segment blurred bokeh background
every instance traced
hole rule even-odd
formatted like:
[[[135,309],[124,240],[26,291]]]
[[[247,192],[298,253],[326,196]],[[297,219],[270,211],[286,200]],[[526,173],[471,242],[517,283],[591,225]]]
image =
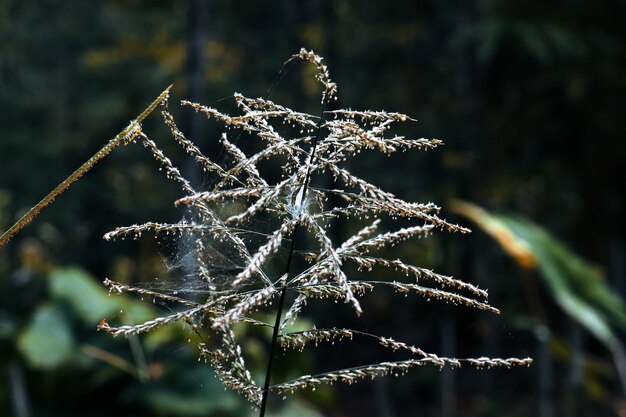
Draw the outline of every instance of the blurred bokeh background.
[[[169,84],[174,82],[171,104],[180,126],[208,155],[219,154],[216,130],[176,104],[181,98],[226,107],[234,91],[261,98],[274,88],[272,98],[296,109],[317,112],[319,97],[309,69],[297,69],[275,84],[282,63],[303,46],[323,55],[340,90],[337,106],[403,112],[420,120],[403,133],[443,139],[447,145],[429,153],[412,152],[394,158],[366,157],[355,169],[404,199],[440,203],[448,218],[474,228],[472,236],[440,234],[420,244],[402,246],[400,257],[488,288],[491,302],[503,312],[498,316],[386,293],[368,297],[361,328],[415,344],[431,352],[451,356],[533,356],[533,367],[508,370],[414,370],[405,376],[303,393],[272,405],[272,415],[309,416],[625,416],[626,366],[622,345],[626,316],[622,297],[626,294],[624,208],[626,77],[626,1],[499,1],[249,1],[203,0],[89,2],[78,0],[50,1],[1,0],[0,5],[0,230],[4,231],[28,209],[117,133]],[[163,313],[157,307],[124,297],[109,297],[100,283],[105,277],[132,283],[168,278],[162,252],[150,238],[135,242],[105,242],[101,235],[119,225],[180,219],[181,213],[171,204],[180,195],[140,144],[119,147],[0,250],[0,415],[22,417],[55,416],[254,416],[249,406],[221,387],[206,364],[198,363],[192,335],[182,326],[172,326],[142,338],[114,339],[95,330],[104,315],[131,322]],[[295,373],[312,373],[344,366],[346,358],[361,363],[391,359],[374,346],[351,344],[282,358],[276,379]],[[182,150],[175,146],[156,112],[144,124],[145,131],[196,181],[203,181]],[[258,338],[247,349],[261,378],[268,345]],[[318,306],[303,321],[339,317],[347,310],[333,306]]]

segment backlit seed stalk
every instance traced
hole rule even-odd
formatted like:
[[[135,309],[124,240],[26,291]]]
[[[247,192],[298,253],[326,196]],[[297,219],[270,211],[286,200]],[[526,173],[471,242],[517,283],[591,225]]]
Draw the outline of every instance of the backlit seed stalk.
[[[51,203],[68,188],[70,185],[81,177],[115,148],[122,143],[127,144],[133,141],[141,132],[141,123],[168,95],[172,85],[170,85],[135,119],[130,122],[129,125],[120,132],[95,154],[70,175],[24,215],[0,237],[0,247],[4,246],[10,239],[15,234],[36,218],[42,209]]]
[[[416,203],[405,200],[352,173],[346,162],[360,153],[371,152],[391,154],[412,150],[431,150],[442,144],[440,140],[393,135],[395,125],[415,121],[404,114],[369,110],[326,110],[327,105],[336,98],[337,88],[320,56],[303,49],[287,62],[306,61],[317,67],[316,79],[322,84],[322,113],[318,116],[302,113],[263,98],[250,98],[235,92],[236,115],[186,100],[181,104],[224,126],[223,132],[214,139],[223,146],[222,159],[214,162],[179,129],[169,109],[167,91],[155,102],[161,104],[163,120],[175,140],[198,165],[211,187],[198,191],[155,142],[133,123],[118,136],[115,143],[139,137],[168,179],[180,185],[181,194],[174,204],[187,209],[185,217],[174,224],[154,221],[117,228],[105,235],[106,240],[139,239],[146,234],[181,243],[176,258],[185,260],[185,280],[171,279],[169,287],[146,288],[105,280],[112,294],[125,293],[166,304],[171,312],[137,324],[100,322],[99,329],[115,335],[130,336],[177,322],[186,323],[200,340],[200,357],[210,364],[223,384],[259,408],[260,416],[265,417],[269,395],[285,395],[300,389],[338,382],[351,383],[387,375],[399,376],[419,366],[454,367],[468,365],[480,368],[526,366],[533,361],[528,358],[449,358],[425,351],[415,344],[372,334],[363,329],[331,328],[289,332],[289,327],[311,302],[343,302],[357,317],[366,306],[362,301],[363,294],[389,290],[402,295],[474,310],[478,314],[500,312],[489,304],[487,291],[460,279],[449,277],[389,255],[390,248],[443,231],[465,233],[470,230],[445,220],[441,209],[433,203]],[[280,349],[300,349],[321,343],[345,342],[370,343],[411,357],[405,360],[393,360],[301,376],[291,381],[272,382],[272,372]],[[244,340],[250,327],[258,328],[257,334],[273,329],[263,382],[255,381],[247,364]],[[355,221],[357,231],[339,242],[328,230],[336,219]],[[331,183],[325,188],[315,187],[312,178],[321,176]],[[351,276],[353,269],[378,275],[372,279]],[[298,238],[308,246],[302,250],[294,250]],[[255,140],[262,145],[246,146]]]
[[[264,417],[266,412],[270,389],[271,379],[271,375],[273,367],[273,361],[276,354],[278,343],[278,338],[281,327],[281,320],[287,291],[288,287],[286,281],[282,281],[280,292],[280,297],[274,324],[264,384],[262,392],[262,398],[259,417]],[[296,203],[303,204],[306,199],[310,181],[311,169],[315,160],[315,156],[324,120],[324,111],[326,104],[325,100],[333,96],[324,96],[322,102],[322,113],[319,119],[319,123],[310,154],[305,178],[301,188],[296,195]],[[299,213],[291,238],[291,243],[287,260],[285,276],[288,277],[291,270],[292,263],[298,231],[302,224],[303,214]]]

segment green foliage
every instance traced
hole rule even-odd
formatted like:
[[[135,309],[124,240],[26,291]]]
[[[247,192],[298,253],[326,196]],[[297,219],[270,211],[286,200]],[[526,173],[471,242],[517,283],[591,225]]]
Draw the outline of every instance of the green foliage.
[[[303,45],[326,55],[344,92],[341,105],[406,109],[418,119],[425,135],[443,138],[448,146],[426,160],[394,159],[397,169],[384,175],[369,168],[375,163],[364,155],[362,170],[397,194],[440,202],[452,196],[490,203],[536,220],[605,268],[612,262],[616,279],[622,267],[625,230],[623,185],[626,127],[622,114],[626,106],[624,1],[588,2],[353,2],[345,1],[240,3],[224,1],[205,2],[204,22],[193,27],[184,1],[120,2],[87,2],[76,0],[53,2],[0,1],[0,231],[4,231],[52,187],[105,143],[159,89],[175,80],[174,95],[209,102],[236,91],[263,97],[281,59]],[[129,283],[152,278],[159,257],[142,243],[128,258],[118,255],[128,248],[102,244],[101,235],[115,225],[137,223],[147,218],[173,221],[174,187],[165,188],[142,149],[129,147],[116,151],[61,198],[0,253],[0,366],[4,371],[19,354],[15,339],[31,322],[37,308],[51,302],[45,275],[32,270],[33,257],[21,255],[27,239],[36,238],[52,265],[81,265],[95,276],[94,284],[108,276]],[[70,365],[26,374],[27,394],[41,407],[35,415],[156,415],[143,405],[129,412],[122,394],[139,382],[94,358],[86,369]],[[535,368],[510,384],[496,384],[488,396],[478,393],[478,386],[494,386],[489,372],[458,382],[459,417],[482,415],[536,415]],[[434,372],[421,379],[419,393],[400,386],[381,399],[391,403],[390,415],[439,415],[440,373]],[[372,327],[407,334],[406,325],[420,319],[421,326],[410,336],[438,347],[440,330],[418,305],[408,305],[400,319],[380,315],[369,318]],[[528,353],[529,341],[519,338],[491,340],[489,324],[466,316],[455,318],[465,334],[477,336],[459,348],[475,353],[487,344],[497,351]],[[78,341],[91,343],[125,358],[129,347],[123,338],[103,343],[104,335],[94,332],[94,323],[84,323],[70,300],[55,300]],[[514,280],[489,280],[492,271],[480,270],[500,258],[492,251],[480,251],[466,266],[493,295],[512,290]],[[464,240],[442,243],[429,241],[430,255],[419,248],[402,254],[415,262],[440,267],[436,260],[463,252]],[[355,388],[344,392],[328,414],[354,415],[361,403],[374,404],[379,397]],[[158,364],[163,351],[174,351],[165,341],[183,337],[174,329],[171,334],[156,332],[144,344]],[[298,78],[285,90],[288,77],[281,81],[280,100],[299,107],[310,88],[301,88]],[[199,31],[197,84],[189,82],[188,51]],[[7,378],[0,379],[0,415],[10,415],[12,386]],[[600,404],[578,397],[589,409],[579,408],[579,415],[611,415],[610,400]],[[162,134],[158,139],[179,163],[182,154]],[[555,393],[569,400],[557,380],[570,381],[563,369],[557,371]],[[498,404],[503,407],[483,414],[479,404]],[[180,369],[194,369],[188,359],[177,360]],[[588,354],[601,357],[606,353],[594,346]],[[67,390],[86,394],[62,397]],[[381,296],[375,303],[393,305]],[[177,387],[176,374],[166,382]],[[102,388],[112,398],[103,401]],[[212,141],[201,143],[211,151]],[[80,352],[73,359],[86,359]]]
[[[148,306],[135,303],[128,297],[111,297],[109,293],[95,282],[93,278],[83,270],[78,268],[57,268],[49,276],[51,295],[53,299],[66,301],[74,310],[75,315],[84,323],[93,326],[105,317],[113,315],[119,312],[123,313],[124,320],[148,320],[154,316],[154,309]]]
[[[152,409],[166,415],[197,417],[209,415],[242,415],[248,408],[237,396],[230,392],[225,391],[221,384],[207,367],[197,366],[180,368],[174,364],[168,372],[168,378],[162,381],[152,381],[147,384],[136,387],[131,394],[148,409]],[[172,385],[171,380],[177,381]]]
[[[618,339],[617,328],[626,329],[626,304],[607,283],[606,279],[597,268],[594,268],[539,226],[525,219],[518,217],[501,215],[496,218],[520,240],[527,243],[537,260],[537,265],[547,287],[557,303],[567,314],[577,321],[602,342],[609,346]]]
[[[131,405],[163,415],[174,416],[242,416],[249,409],[234,395],[225,391],[208,366],[198,362],[194,351],[176,349],[176,355],[169,358],[168,363],[163,363],[158,359],[163,350],[171,352],[170,344],[183,342],[189,336],[171,327],[156,330],[139,345],[148,361],[148,380],[142,383],[140,365],[136,352],[132,352],[125,340],[121,339],[112,344],[106,343],[109,338],[95,331],[97,323],[105,316],[117,316],[129,321],[148,320],[156,315],[155,308],[134,301],[129,297],[121,295],[113,297],[84,270],[74,267],[52,269],[45,279],[49,286],[45,302],[37,305],[22,327],[5,312],[0,312],[0,329],[4,340],[16,340],[16,351],[27,366],[33,370],[48,372],[52,381],[62,381],[66,374],[88,372],[89,377],[83,382],[76,380],[58,388],[77,392],[89,386],[93,395],[105,390],[112,383],[119,384],[122,394],[119,399],[119,404],[113,402],[108,408],[114,410],[117,405]]]
[[[477,207],[466,203],[456,203],[456,210],[472,219],[486,232],[496,239],[509,254],[524,268],[537,268],[546,287],[558,306],[609,348],[619,339],[617,331],[626,329],[626,303],[607,283],[600,270],[591,266],[543,228],[530,221],[519,216],[491,214]]]
[[[37,309],[30,322],[18,338],[18,345],[21,352],[31,366],[41,369],[50,369],[59,366],[71,359],[72,355],[76,354],[75,349],[74,337],[71,329],[62,312],[54,305],[46,304]]]
[[[269,417],[322,417],[322,414],[310,408],[311,407],[298,401],[292,401],[287,405],[277,412],[273,414],[268,414]]]
[[[51,296],[60,300],[66,300],[74,308],[77,315],[86,323],[96,323],[103,318],[114,313],[121,308],[123,301],[117,297],[111,297],[83,270],[76,268],[55,269],[49,276]]]

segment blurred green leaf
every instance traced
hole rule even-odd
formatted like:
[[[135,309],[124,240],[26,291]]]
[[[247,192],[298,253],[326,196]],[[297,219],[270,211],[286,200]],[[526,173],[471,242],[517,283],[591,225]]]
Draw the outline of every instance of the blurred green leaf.
[[[527,53],[539,62],[544,64],[549,62],[551,55],[547,40],[541,29],[531,24],[525,24],[521,22],[516,22],[512,27],[512,33]]]
[[[18,337],[18,346],[20,350],[29,363],[34,367],[42,369],[49,369],[57,366],[69,359],[72,354],[74,346],[73,336],[70,328],[66,321],[66,318],[58,308],[50,304],[46,304],[37,309],[31,321],[22,334]]]
[[[541,227],[523,218],[505,215],[493,215],[478,207],[468,203],[457,202],[453,205],[455,211],[469,218],[490,235],[524,268],[535,268],[539,270],[540,276],[557,304],[570,316],[584,327],[610,349],[612,344],[617,340],[616,327],[626,329],[626,304],[608,285],[602,274],[579,257]]]
[[[284,331],[285,333],[296,332],[300,332],[309,330],[314,327],[314,323],[310,319],[306,318],[302,318],[298,317],[293,321],[288,323],[285,327]]]
[[[317,411],[310,406],[300,401],[295,400],[288,403],[278,412],[269,414],[270,417],[322,417],[322,414]],[[254,412],[249,415],[252,417],[256,414]]]
[[[140,386],[133,394],[149,408],[161,414],[176,416],[198,416],[221,415],[225,413],[229,415],[240,415],[242,410],[247,409],[247,404],[231,391],[225,391],[223,385],[216,379],[212,370],[206,366],[200,366],[194,361],[191,366],[179,366],[170,370],[163,379]]]
[[[123,320],[127,323],[139,323],[150,320],[155,318],[155,309],[146,304],[137,302],[137,300],[126,296],[118,295],[112,295],[111,297],[118,300],[120,302],[120,306],[123,310]]]
[[[102,285],[97,283],[88,273],[81,269],[69,267],[56,269],[49,275],[51,292],[54,298],[65,300],[75,309],[81,319],[86,323],[94,325],[104,318],[121,312],[125,323],[137,323],[154,318],[154,312],[152,308],[124,295],[110,295],[107,289]]]
[[[78,268],[60,268],[53,271],[49,276],[51,292],[53,296],[68,301],[84,321],[90,323],[96,323],[103,318],[113,313],[121,307],[120,299],[109,296],[108,292],[103,286],[99,285],[84,271]]]
[[[8,339],[14,336],[15,331],[17,327],[15,318],[0,310],[0,339]]]

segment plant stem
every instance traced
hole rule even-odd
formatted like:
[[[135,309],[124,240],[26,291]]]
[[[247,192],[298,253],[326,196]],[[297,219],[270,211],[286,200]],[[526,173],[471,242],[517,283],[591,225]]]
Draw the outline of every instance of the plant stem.
[[[260,417],[264,417],[267,405],[267,401],[269,394],[269,389],[271,378],[271,374],[280,326],[283,308],[287,290],[287,280],[285,279],[282,284],[279,302],[278,306],[273,330],[271,346],[267,364],[265,380],[262,395],[262,399],[260,413]],[[289,272],[294,251],[296,238],[300,223],[298,222],[294,228],[287,263],[286,273]]]
[[[11,400],[15,417],[30,417],[31,415],[30,406],[26,384],[24,378],[24,373],[20,363],[16,360],[9,362],[8,368],[8,372],[11,390]]]
[[[615,339],[609,346],[611,352],[613,356],[613,360],[617,371],[618,378],[621,384],[625,397],[626,395],[626,354],[623,346],[619,339]]]
[[[136,135],[141,131],[140,123],[164,100],[172,86],[170,85],[134,120],[88,160],[76,170],[23,216],[0,237],[0,247],[6,244],[10,238],[33,220],[39,213],[42,209],[53,201],[68,188],[71,184],[77,180],[121,143],[126,141],[127,143],[133,140]]]
[[[281,288],[281,292],[274,325],[271,344],[266,371],[266,375],[262,392],[262,400],[260,408],[260,413],[259,417],[264,417],[266,411],[270,385],[271,381],[271,373],[273,365],[273,361],[276,354],[277,343],[284,303],[286,296],[288,279],[284,279]],[[325,104],[323,104],[317,132],[313,144],[309,159],[303,187],[301,204],[304,204],[310,180],[311,168],[313,164],[318,143],[324,119]],[[292,233],[291,243],[290,247],[284,275],[288,275],[290,271],[296,242],[297,234],[301,224],[299,218]]]

